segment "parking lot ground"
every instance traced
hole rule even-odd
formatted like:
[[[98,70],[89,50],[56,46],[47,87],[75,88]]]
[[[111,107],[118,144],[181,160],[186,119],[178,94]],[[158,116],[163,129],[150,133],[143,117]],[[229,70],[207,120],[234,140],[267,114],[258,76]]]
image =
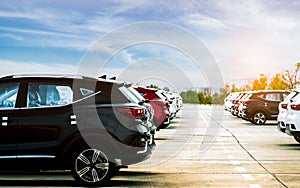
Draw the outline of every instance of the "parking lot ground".
[[[223,112],[222,106],[209,106],[191,105],[185,104],[182,110],[173,121],[171,125],[167,128],[157,132],[156,139],[157,146],[149,160],[135,165],[131,165],[128,169],[122,169],[118,175],[113,178],[107,187],[248,187],[252,188],[267,187],[300,187],[300,160],[299,156],[300,148],[300,144],[296,143],[293,138],[282,133],[277,130],[275,121],[268,122],[263,126],[257,126],[233,116],[227,112]],[[77,185],[69,174],[65,173],[57,174],[53,173],[37,174],[10,174],[0,173],[0,186],[7,187],[56,187],[60,186],[67,187],[73,187]]]

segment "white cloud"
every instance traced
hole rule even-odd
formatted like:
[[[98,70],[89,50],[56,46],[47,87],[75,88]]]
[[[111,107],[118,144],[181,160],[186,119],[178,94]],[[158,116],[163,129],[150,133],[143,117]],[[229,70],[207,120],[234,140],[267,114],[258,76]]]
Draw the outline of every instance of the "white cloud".
[[[101,36],[122,26],[137,21],[147,21],[153,17],[146,14],[141,14],[142,10],[148,13],[152,10],[154,15],[159,10],[165,13],[167,20],[165,21],[180,25],[191,31],[203,41],[211,51],[218,61],[226,81],[254,77],[259,73],[275,73],[293,66],[300,58],[298,47],[300,40],[299,30],[300,26],[300,14],[295,3],[291,2],[251,0],[241,1],[230,0],[222,1],[217,0],[205,1],[152,1],[137,1],[133,0],[127,1],[116,0],[111,3],[93,1],[91,5],[84,5],[80,8],[80,3],[75,3],[69,6],[61,7],[41,6],[30,3],[25,6],[18,6],[14,11],[0,10],[0,17],[7,18],[24,18],[37,23],[46,30],[30,28],[20,28],[0,27],[9,34],[2,34],[0,37],[7,37],[16,40],[28,41],[27,45],[46,46],[65,48],[72,48],[85,49]],[[146,27],[136,31],[130,31],[112,39],[108,42],[99,46],[95,45],[91,50],[101,50],[104,55],[114,53],[122,44],[126,44],[127,38],[136,37],[136,41],[144,38],[143,32],[148,32],[154,29]],[[156,41],[163,40],[164,35],[174,39],[174,44],[180,44],[182,38],[168,30],[164,31],[160,30],[156,35]],[[134,61],[129,51],[123,50],[121,59],[130,62]],[[38,68],[48,70],[41,64],[37,64]],[[134,11],[138,11],[139,15],[134,18]],[[190,45],[195,41],[189,41]],[[117,43],[119,46],[111,46]]]
[[[284,2],[280,3],[272,1],[264,1],[254,0],[237,2],[228,0],[230,1],[212,1],[203,8],[209,11],[198,11],[194,9],[189,9],[192,11],[185,11],[181,16],[182,20],[189,27],[203,40],[217,60],[222,71],[226,82],[237,80],[249,79],[254,78],[261,73],[270,74],[275,74],[293,66],[300,58],[298,47],[297,47],[300,42],[300,37],[299,33],[300,25],[300,16],[299,11],[295,11],[296,7],[289,6]],[[210,32],[202,32],[207,30]]]
[[[186,15],[182,19],[182,21],[188,25],[193,27],[197,27],[202,30],[215,30],[222,29],[220,30],[226,29],[230,29],[229,27],[224,24],[221,20],[210,17],[206,15],[199,13],[194,13]]]
[[[6,38],[10,38],[17,41],[22,41],[23,39],[24,38],[13,34],[7,33],[2,33],[4,34],[0,34],[0,37]]]

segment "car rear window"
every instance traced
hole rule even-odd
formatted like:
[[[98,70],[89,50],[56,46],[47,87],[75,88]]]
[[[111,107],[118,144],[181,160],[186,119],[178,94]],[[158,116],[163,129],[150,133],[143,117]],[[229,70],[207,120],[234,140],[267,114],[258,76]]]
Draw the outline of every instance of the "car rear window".
[[[298,92],[289,100],[292,102],[299,101],[300,97],[300,93]]]
[[[291,99],[293,99],[297,94],[298,96],[298,92],[294,91],[293,91],[283,99],[285,100],[283,101],[289,102],[287,101],[291,101]]]
[[[132,87],[128,87],[128,90],[140,101],[144,101],[145,99],[141,94]]]
[[[161,91],[156,91],[155,94],[161,99],[166,100],[167,98],[167,97],[163,95]]]
[[[132,94],[125,86],[120,87],[119,89],[123,95],[127,98],[129,102],[137,103],[141,102],[137,99],[137,97]]]

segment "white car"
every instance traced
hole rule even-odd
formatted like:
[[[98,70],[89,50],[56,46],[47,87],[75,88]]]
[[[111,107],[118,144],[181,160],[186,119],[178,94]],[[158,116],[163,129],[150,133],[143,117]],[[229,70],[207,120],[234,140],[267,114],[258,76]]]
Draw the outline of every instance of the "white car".
[[[231,111],[234,105],[233,102],[233,100],[241,93],[237,92],[233,92],[229,94],[224,100],[224,109],[231,112]]]
[[[297,95],[293,97],[287,105],[287,116],[285,122],[286,127],[285,132],[289,135],[294,137],[296,141],[300,143],[300,94],[298,93]]]
[[[183,105],[182,98],[178,93],[173,93],[174,97],[175,95],[176,105],[176,110],[177,112],[181,109]]]
[[[295,89],[286,97],[285,98],[282,102],[280,102],[278,106],[279,112],[277,119],[278,125],[278,130],[282,131],[280,132],[285,132],[286,128],[286,120],[288,115],[288,111],[287,108],[289,103],[291,103],[291,100],[298,95],[299,92],[300,94],[300,89]]]
[[[170,108],[169,109],[171,114],[171,118],[172,120],[175,116],[176,118],[177,108],[176,100],[172,93],[168,92],[162,92],[162,94],[166,97],[170,104]]]

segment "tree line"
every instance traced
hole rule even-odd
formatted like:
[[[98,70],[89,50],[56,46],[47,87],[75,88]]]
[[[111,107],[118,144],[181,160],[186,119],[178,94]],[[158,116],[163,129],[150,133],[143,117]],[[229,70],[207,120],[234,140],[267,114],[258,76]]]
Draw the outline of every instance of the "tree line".
[[[300,62],[295,64],[295,65],[292,69],[288,69],[282,72],[269,77],[264,74],[260,74],[257,78],[251,81],[247,84],[241,87],[237,87],[235,84],[231,84],[226,83],[224,87],[220,88],[219,92],[212,93],[208,91],[210,89],[206,89],[203,91],[198,91],[192,90],[184,91],[180,93],[184,103],[203,104],[223,104],[224,100],[229,93],[234,92],[248,91],[259,90],[267,90],[265,89],[274,90],[290,90],[295,89],[300,82],[298,78],[298,74],[300,70]]]

